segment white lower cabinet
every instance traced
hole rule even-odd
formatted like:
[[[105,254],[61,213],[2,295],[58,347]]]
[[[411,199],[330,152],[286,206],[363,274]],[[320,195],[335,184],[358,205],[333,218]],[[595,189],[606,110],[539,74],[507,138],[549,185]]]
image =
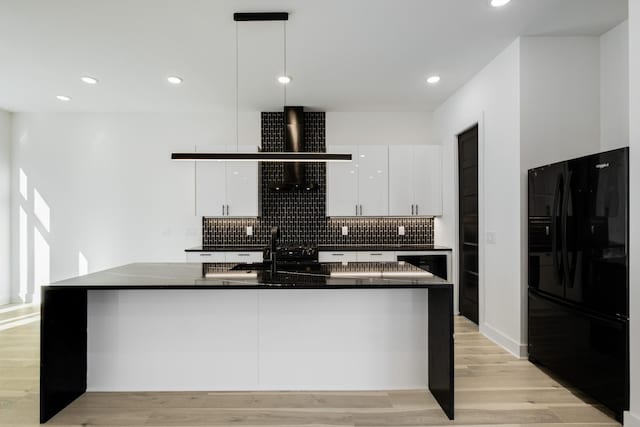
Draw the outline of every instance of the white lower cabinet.
[[[319,262],[357,262],[357,253],[352,251],[336,251],[334,252],[319,252],[318,256],[319,258]]]
[[[205,262],[212,263],[221,262],[225,262],[225,252],[186,252],[186,258],[187,262]]]
[[[357,258],[358,262],[391,262],[396,261],[396,257],[395,252],[389,251],[375,251],[373,252],[357,252]]]
[[[225,262],[251,263],[263,262],[263,252],[248,251],[250,252],[225,252]]]
[[[322,262],[390,262],[396,260],[395,252],[391,251],[375,251],[371,252],[355,251],[321,251],[319,254],[319,261]]]
[[[226,262],[247,263],[255,263],[263,261],[263,255],[262,251],[231,252],[215,251],[217,252],[186,252],[186,262],[195,262],[218,263]]]

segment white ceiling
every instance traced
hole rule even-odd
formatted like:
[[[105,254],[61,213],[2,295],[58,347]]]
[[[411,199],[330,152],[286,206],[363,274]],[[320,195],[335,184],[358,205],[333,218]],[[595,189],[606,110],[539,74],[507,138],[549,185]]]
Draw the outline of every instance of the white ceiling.
[[[289,85],[287,104],[331,111],[431,111],[520,35],[600,35],[627,18],[627,0],[514,0],[502,9],[490,8],[487,0],[86,0],[0,0],[0,107],[12,111],[208,111],[235,108],[235,24],[231,15],[237,11],[287,11],[291,13],[287,26],[288,70],[294,81]],[[275,79],[282,69],[282,23],[238,23],[240,109],[274,109],[283,104],[282,89]],[[182,75],[185,83],[177,88],[166,83],[166,75]],[[430,88],[424,81],[429,73],[440,73],[442,82]],[[97,76],[101,83],[92,87],[79,81],[81,75]],[[55,99],[56,94],[70,95],[74,99],[66,104]]]

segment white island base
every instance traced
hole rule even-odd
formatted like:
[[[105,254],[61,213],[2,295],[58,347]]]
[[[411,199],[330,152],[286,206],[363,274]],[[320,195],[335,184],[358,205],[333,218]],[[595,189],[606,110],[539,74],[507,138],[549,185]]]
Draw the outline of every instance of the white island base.
[[[354,289],[232,290],[185,290],[89,290],[87,309],[87,391],[186,391],[249,390],[353,390],[428,389],[427,329],[428,289]]]

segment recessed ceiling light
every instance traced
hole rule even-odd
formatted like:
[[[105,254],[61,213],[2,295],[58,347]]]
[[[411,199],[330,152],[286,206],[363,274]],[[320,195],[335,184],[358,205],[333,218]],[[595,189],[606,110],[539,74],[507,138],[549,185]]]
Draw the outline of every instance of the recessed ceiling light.
[[[71,100],[72,98],[70,96],[62,95],[57,95],[56,98],[61,101],[65,101],[66,102]]]
[[[490,0],[490,5],[493,7],[500,7],[504,6],[510,2],[512,0]]]
[[[427,81],[428,83],[434,85],[432,84],[437,84],[441,79],[439,75],[433,75],[429,77],[428,76]]]
[[[84,83],[92,85],[94,85],[98,83],[98,79],[90,76],[82,76],[81,79]]]
[[[166,78],[168,82],[174,85],[178,85],[182,83],[183,81],[184,80],[180,77],[176,76],[170,76]]]
[[[277,80],[278,80],[279,83],[284,84],[289,84],[291,81],[291,77],[285,75],[283,76],[279,76]]]

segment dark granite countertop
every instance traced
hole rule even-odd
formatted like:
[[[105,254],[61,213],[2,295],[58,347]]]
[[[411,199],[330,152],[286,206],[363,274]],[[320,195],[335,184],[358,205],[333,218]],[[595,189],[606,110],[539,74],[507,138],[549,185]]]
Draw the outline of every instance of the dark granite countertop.
[[[449,282],[407,263],[398,262],[370,263],[358,262],[354,263],[320,263],[313,267],[303,267],[283,266],[273,275],[263,263],[253,264],[221,263],[135,263],[61,281],[45,286],[51,288],[112,289],[117,290],[140,289],[315,289],[369,289],[446,288],[452,286]]]
[[[267,245],[260,245],[258,246],[198,246],[186,249],[185,248],[185,252],[218,252],[222,251],[239,252],[262,252]]]
[[[318,245],[318,251],[407,251],[450,251],[453,250],[449,247],[434,245]],[[185,252],[210,252],[229,251],[248,252],[252,251],[259,252],[263,250],[264,246],[198,246],[186,249]]]
[[[318,245],[318,251],[451,251],[452,249],[448,247],[435,245],[411,245],[400,244],[396,245]]]

